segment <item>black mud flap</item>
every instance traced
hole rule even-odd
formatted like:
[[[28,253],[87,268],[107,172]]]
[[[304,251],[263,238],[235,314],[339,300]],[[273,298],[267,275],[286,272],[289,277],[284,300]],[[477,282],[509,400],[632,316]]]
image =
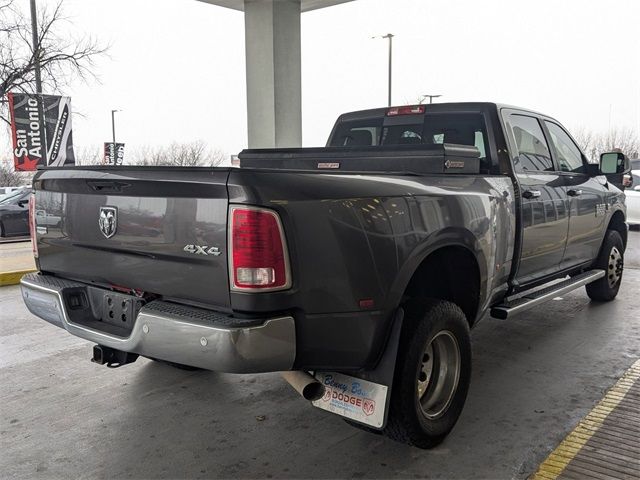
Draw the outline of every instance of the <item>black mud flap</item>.
[[[379,362],[375,369],[351,374],[347,374],[336,372],[316,372],[315,377],[325,386],[325,393],[322,398],[311,403],[316,407],[326,410],[341,416],[351,422],[358,423],[375,430],[383,430],[386,426],[392,390],[401,331],[403,322],[404,310],[400,307],[396,312],[387,344]]]

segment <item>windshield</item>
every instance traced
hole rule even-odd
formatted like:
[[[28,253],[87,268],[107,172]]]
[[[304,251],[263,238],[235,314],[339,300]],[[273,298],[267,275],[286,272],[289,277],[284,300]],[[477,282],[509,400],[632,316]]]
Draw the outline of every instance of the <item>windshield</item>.
[[[20,189],[0,197],[0,205],[4,205],[14,203],[17,199],[25,194],[25,193],[24,189]]]
[[[630,161],[632,170],[640,170],[640,159],[634,159]]]

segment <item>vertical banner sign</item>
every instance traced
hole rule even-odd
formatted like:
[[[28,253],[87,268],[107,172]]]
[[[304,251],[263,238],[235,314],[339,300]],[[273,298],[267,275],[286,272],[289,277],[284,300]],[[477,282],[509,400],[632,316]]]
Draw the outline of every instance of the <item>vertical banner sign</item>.
[[[75,158],[73,148],[71,120],[71,104],[70,97],[66,97],[47,95],[43,95],[46,128],[47,162],[47,166],[62,166],[75,164]]]
[[[70,98],[61,96],[8,93],[15,170],[24,171],[35,171],[39,165],[46,166],[59,166],[75,164],[72,139]]]
[[[38,97],[34,95],[16,94],[9,92],[8,96],[11,121],[11,127],[15,170],[26,171],[36,170],[38,165],[46,165],[46,154],[45,135],[41,116],[43,112]]]
[[[125,143],[104,142],[104,163],[112,165],[122,165],[124,157],[124,149]]]

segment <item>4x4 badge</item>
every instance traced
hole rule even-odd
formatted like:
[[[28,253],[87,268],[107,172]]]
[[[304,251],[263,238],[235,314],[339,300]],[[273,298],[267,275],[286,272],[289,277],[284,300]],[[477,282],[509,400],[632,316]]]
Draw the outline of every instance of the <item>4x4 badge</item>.
[[[196,245],[190,244],[184,246],[183,251],[194,254],[203,255],[208,255],[219,256],[221,253],[218,247],[213,246],[201,245]]]
[[[116,233],[117,227],[117,207],[112,207],[104,206],[100,207],[99,222],[99,228],[102,233],[106,238],[110,238]]]

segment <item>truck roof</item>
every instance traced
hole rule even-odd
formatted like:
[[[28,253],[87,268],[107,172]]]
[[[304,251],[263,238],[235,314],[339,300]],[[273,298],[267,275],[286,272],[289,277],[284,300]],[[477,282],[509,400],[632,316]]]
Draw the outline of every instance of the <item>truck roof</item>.
[[[506,104],[491,102],[447,102],[443,103],[422,104],[425,108],[425,113],[434,112],[450,112],[479,111],[495,112],[503,108],[507,108],[540,115],[548,116],[536,111],[529,109]],[[361,119],[381,116],[385,116],[387,112],[390,108],[395,108],[404,107],[404,105],[389,107],[382,107],[370,109],[348,112],[341,115],[338,119],[340,121]]]

